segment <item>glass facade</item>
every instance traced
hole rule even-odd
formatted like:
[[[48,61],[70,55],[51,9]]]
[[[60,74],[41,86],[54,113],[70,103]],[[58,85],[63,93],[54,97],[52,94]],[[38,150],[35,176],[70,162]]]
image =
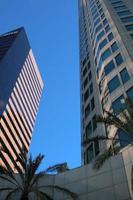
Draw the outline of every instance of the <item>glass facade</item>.
[[[31,49],[25,32],[24,28],[21,28],[14,31],[4,34],[0,36],[0,50],[5,49],[1,55],[2,62],[0,62],[0,73],[1,77],[0,80],[1,106],[0,113],[1,117],[0,122],[0,134],[1,144],[3,148],[7,151],[7,154],[1,152],[1,164],[3,164],[16,172],[22,172],[23,168],[22,162],[18,167],[16,160],[23,151],[28,152],[32,136],[33,129],[39,104],[40,99],[43,87],[43,83]]]
[[[81,119],[81,133],[82,137],[87,132],[88,137],[95,136],[101,132],[106,135],[106,127],[101,126],[96,124],[96,116],[100,114],[101,115],[105,115],[104,110],[110,110],[119,116],[120,110],[124,108],[125,104],[123,103],[127,96],[131,96],[129,97],[132,98],[132,88],[133,82],[131,82],[133,71],[131,55],[133,32],[132,28],[133,24],[133,14],[131,9],[125,1],[121,0],[79,0],[79,17],[80,45],[80,67],[81,75],[80,79],[81,83],[81,106],[82,110]],[[85,164],[92,161],[99,153],[103,149],[104,143],[92,144],[91,143],[84,147],[82,147],[82,157],[84,160],[84,154],[86,160],[83,161]],[[82,74],[87,66],[89,62],[89,68],[85,74],[86,74],[83,78]],[[88,47],[86,54],[82,49],[83,44]],[[87,92],[88,94],[85,102],[83,97]],[[127,49],[130,43],[131,44],[130,49]],[[112,133],[110,129],[109,133],[110,137]],[[83,33],[85,34],[85,37],[82,37]],[[124,42],[129,39],[128,43]],[[116,15],[116,20],[113,19]],[[90,155],[89,155],[89,151],[91,151]],[[125,43],[128,44],[126,47]],[[88,154],[90,157],[88,159]],[[85,59],[85,63],[83,62]],[[91,146],[89,149],[89,145]]]

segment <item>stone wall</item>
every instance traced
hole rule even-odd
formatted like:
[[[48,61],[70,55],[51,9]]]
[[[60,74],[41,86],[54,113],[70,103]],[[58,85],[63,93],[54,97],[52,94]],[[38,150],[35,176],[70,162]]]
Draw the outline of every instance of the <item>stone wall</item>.
[[[43,178],[42,178],[38,184],[39,185],[57,185],[68,189],[78,194],[78,199],[81,200],[131,200],[132,193],[131,192],[131,168],[133,161],[133,148],[125,148],[122,153],[117,156],[113,157],[103,165],[103,167],[99,170],[98,171],[94,170],[92,165],[91,164],[79,167],[80,168],[73,169],[64,173],[59,174],[54,176],[55,175],[47,175]],[[55,200],[71,200],[71,198],[64,193],[51,189],[47,188],[47,192],[53,196]],[[4,200],[4,198],[0,193],[0,200]],[[19,200],[18,196],[13,198],[16,200]],[[32,200],[38,200],[34,197],[32,197]],[[0,186],[4,184],[6,183],[1,182]]]

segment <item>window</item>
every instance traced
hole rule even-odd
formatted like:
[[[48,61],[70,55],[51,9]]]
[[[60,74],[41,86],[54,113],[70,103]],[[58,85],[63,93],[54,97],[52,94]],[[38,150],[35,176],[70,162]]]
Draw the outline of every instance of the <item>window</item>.
[[[123,84],[126,83],[129,79],[130,78],[128,72],[126,68],[124,68],[120,73]]]
[[[121,18],[122,22],[126,23],[129,22],[133,22],[133,16],[128,16],[130,17]]]
[[[95,22],[94,25],[95,28],[100,21],[101,21],[99,17]]]
[[[123,59],[120,53],[115,57],[115,60],[117,64],[117,66],[121,65],[123,63]]]
[[[90,66],[90,62],[89,60],[87,67],[88,65],[88,69],[90,69],[91,65]]]
[[[133,24],[129,25],[127,25],[125,26],[128,31],[133,31]]]
[[[100,49],[102,49],[107,43],[107,39],[105,38],[99,45]]]
[[[94,145],[95,152],[95,156],[97,156],[99,153],[99,141],[97,140],[95,140]]]
[[[112,104],[113,111],[117,116],[124,108],[125,110],[126,105],[125,104],[125,100],[123,95],[120,96],[120,97],[115,100]]]
[[[124,5],[120,5],[122,6],[115,7],[113,8],[117,11],[121,11],[120,10],[128,8]]]
[[[92,78],[92,74],[90,70],[89,75],[89,82]]]
[[[129,99],[130,97],[130,99],[133,103],[133,87],[132,87],[127,91],[127,95]]]
[[[114,37],[112,31],[108,36],[108,40],[111,41]]]
[[[94,93],[93,92],[93,84],[91,83],[89,87],[90,94]]]
[[[116,42],[115,42],[111,45],[111,49],[113,53],[118,50],[118,47]]]
[[[130,14],[132,13],[128,10],[124,10],[126,11],[117,12],[118,15],[121,16],[125,16]]]
[[[103,62],[104,61],[111,55],[111,52],[109,48],[103,52],[101,56]]]
[[[99,41],[105,34],[104,30],[100,32],[97,36],[97,41]]]
[[[84,95],[84,101],[86,101],[88,99],[89,95],[89,91],[88,88]]]
[[[94,115],[92,119],[93,129],[94,132],[97,127],[96,115]]]
[[[124,3],[121,1],[115,1],[117,2],[112,2],[112,5],[114,6],[118,5],[116,6],[121,5]]]
[[[94,157],[93,146],[93,144],[92,144],[88,147],[87,152],[87,163],[90,163]]]
[[[108,75],[115,67],[115,65],[112,59],[105,67],[104,70],[106,75]]]
[[[83,71],[83,76],[85,76],[87,72],[87,68],[86,67]]]
[[[101,16],[102,20],[105,16],[105,15],[104,12]]]
[[[105,28],[106,33],[109,32],[110,28],[110,26],[108,24]]]
[[[104,27],[108,22],[107,19],[104,19],[103,23]]]
[[[120,86],[120,82],[118,76],[116,75],[113,79],[108,82],[108,86],[110,93],[111,93]]]
[[[96,29],[95,32],[95,34],[101,30],[103,26],[102,25],[101,23]]]
[[[122,129],[118,129],[117,133],[118,135],[118,137],[120,141],[120,146],[123,147],[127,146],[130,142],[131,144],[131,140],[127,134],[128,133],[125,133]]]
[[[88,82],[88,77],[87,77],[84,82],[84,88],[87,86]]]
[[[95,106],[95,102],[93,97],[91,100],[91,110],[94,110]]]
[[[133,40],[133,34],[130,34],[130,35]]]
[[[92,126],[91,121],[90,121],[87,126],[86,129],[86,135],[88,139],[89,137],[92,133]]]
[[[90,112],[90,105],[89,103],[85,109],[85,118],[87,118]]]

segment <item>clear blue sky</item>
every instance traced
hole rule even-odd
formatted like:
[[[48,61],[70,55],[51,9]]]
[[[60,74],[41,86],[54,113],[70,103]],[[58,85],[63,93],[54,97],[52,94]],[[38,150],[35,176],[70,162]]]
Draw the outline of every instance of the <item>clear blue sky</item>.
[[[79,74],[78,31],[78,0],[0,0],[0,32],[1,34],[21,26],[25,26],[32,49],[40,70],[44,83],[44,88],[38,113],[34,131],[30,150],[34,156],[40,152],[45,155],[45,161],[42,167],[44,168],[57,163],[67,161],[69,166],[72,168],[80,165],[80,114],[79,91]]]

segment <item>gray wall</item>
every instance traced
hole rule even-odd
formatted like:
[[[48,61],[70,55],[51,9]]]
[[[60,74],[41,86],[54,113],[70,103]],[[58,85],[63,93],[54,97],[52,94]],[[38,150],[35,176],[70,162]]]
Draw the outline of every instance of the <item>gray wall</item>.
[[[133,148],[125,148],[121,154],[117,156],[113,157],[107,162],[104,164],[102,168],[98,171],[94,170],[92,165],[91,164],[74,169],[54,176],[52,175],[46,175],[45,178],[41,179],[38,185],[58,185],[62,187],[64,187],[78,194],[79,198],[77,199],[82,200],[131,200],[131,193],[130,189],[131,185],[131,166],[133,162]],[[59,192],[52,190],[48,190],[47,188],[49,194],[54,195],[54,200],[71,200],[71,198],[61,192]],[[0,200],[4,200],[1,195],[0,196]],[[16,197],[15,200],[19,199],[20,198]],[[33,200],[37,200],[36,199],[32,197]],[[6,183],[2,183],[2,185],[4,184]]]

